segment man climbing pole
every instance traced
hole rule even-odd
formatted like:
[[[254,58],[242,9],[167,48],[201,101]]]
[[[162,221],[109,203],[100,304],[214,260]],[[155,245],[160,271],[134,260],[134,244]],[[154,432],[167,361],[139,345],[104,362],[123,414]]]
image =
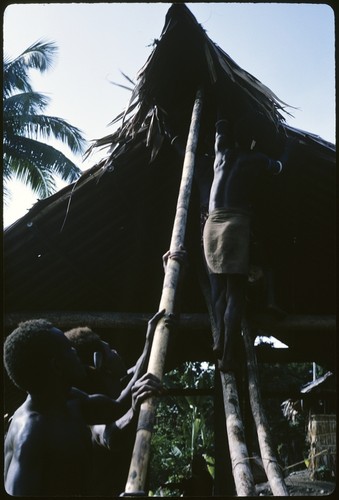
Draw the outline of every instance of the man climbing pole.
[[[216,332],[213,349],[218,359],[219,369],[224,372],[237,370],[243,348],[241,340],[241,321],[244,309],[249,268],[250,223],[255,198],[266,174],[279,175],[284,167],[281,161],[271,159],[265,154],[261,152],[264,139],[267,135],[267,120],[260,113],[250,112],[241,116],[232,127],[230,122],[225,118],[226,114],[220,112],[216,123],[215,146],[214,175],[210,193],[209,206],[209,215],[204,228],[203,238],[204,252],[210,280],[213,313],[216,324]]]

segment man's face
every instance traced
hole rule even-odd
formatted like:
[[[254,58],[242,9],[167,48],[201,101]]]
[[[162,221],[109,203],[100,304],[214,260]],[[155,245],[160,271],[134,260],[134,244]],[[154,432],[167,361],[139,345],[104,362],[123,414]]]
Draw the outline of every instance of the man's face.
[[[85,369],[78,356],[75,349],[71,345],[70,341],[66,337],[62,331],[56,328],[52,328],[51,332],[55,335],[60,346],[60,350],[58,354],[58,360],[62,367],[63,375],[67,381],[72,385],[74,385],[78,382],[82,381],[86,377],[86,373]]]
[[[110,347],[108,343],[104,341],[100,341],[103,347],[103,354],[100,365],[99,367],[96,367],[100,375],[100,379],[102,386],[100,391],[112,397],[115,398],[119,396],[122,389],[120,381],[127,373],[126,368],[122,359],[116,351]]]
[[[124,363],[122,359],[116,350],[112,349],[108,343],[104,341],[100,341],[104,348],[104,355],[103,360],[105,369],[113,374],[116,374],[120,376],[120,378],[126,374],[126,369]]]

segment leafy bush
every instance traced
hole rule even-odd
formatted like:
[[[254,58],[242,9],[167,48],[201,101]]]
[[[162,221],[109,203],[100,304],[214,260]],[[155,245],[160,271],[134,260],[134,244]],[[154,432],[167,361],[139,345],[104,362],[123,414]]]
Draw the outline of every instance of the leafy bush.
[[[158,404],[156,422],[152,439],[149,484],[149,488],[155,495],[176,496],[181,494],[185,481],[191,475],[193,456],[203,455],[210,474],[214,476],[214,457],[213,396],[184,396],[169,396],[162,398]],[[191,388],[201,389],[214,387],[214,365],[196,362],[189,362],[165,375],[164,383],[167,388]]]

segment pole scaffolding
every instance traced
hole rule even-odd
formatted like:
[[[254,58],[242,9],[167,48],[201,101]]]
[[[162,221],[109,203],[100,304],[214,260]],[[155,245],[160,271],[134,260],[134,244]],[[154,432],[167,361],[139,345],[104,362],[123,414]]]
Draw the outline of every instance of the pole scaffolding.
[[[256,426],[261,458],[263,463],[267,478],[274,496],[289,496],[289,492],[284,480],[282,470],[278,462],[272,446],[269,427],[263,407],[261,395],[259,387],[258,369],[257,362],[254,350],[254,337],[251,333],[248,321],[244,318],[242,321],[242,328],[247,360],[248,382],[250,403],[254,421]]]
[[[222,390],[225,419],[225,423],[230,457],[232,468],[232,473],[237,496],[256,496],[254,479],[250,465],[248,448],[246,444],[244,426],[242,418],[235,374],[232,372],[225,373],[219,372]],[[213,337],[216,337],[216,325],[213,312],[211,298],[211,293],[209,281],[200,262],[198,266],[198,276],[201,289],[204,296],[209,315],[211,328]]]
[[[202,91],[200,88],[197,92],[192,112],[191,121],[185,152],[182,175],[170,245],[170,253],[165,273],[159,311],[165,309],[167,314],[174,313],[174,305],[181,272],[182,265],[180,261],[170,258],[171,254],[181,249],[184,243],[190,196],[193,177],[195,158],[198,140],[202,107]],[[155,398],[150,397],[141,404],[135,442],[127,482],[123,496],[132,496],[145,495],[144,489],[149,459],[151,439],[155,419],[156,403]],[[162,379],[170,331],[165,323],[165,319],[161,318],[155,330],[148,368],[149,372]]]
[[[246,442],[243,422],[240,411],[240,407],[235,376],[233,372],[224,373],[220,372],[223,394],[226,425],[233,475],[237,496],[256,496],[255,484],[250,464],[250,459]]]

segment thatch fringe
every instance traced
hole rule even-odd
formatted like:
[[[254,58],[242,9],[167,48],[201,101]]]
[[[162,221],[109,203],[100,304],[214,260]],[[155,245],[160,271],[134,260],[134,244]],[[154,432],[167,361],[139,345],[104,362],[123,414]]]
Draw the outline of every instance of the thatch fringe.
[[[183,102],[191,108],[192,103],[186,101],[193,90],[192,99],[196,88],[202,83],[210,92],[206,92],[205,107],[215,107],[213,86],[217,83],[222,89],[225,85],[225,93],[244,110],[248,107],[259,110],[277,125],[285,120],[280,111],[288,114],[287,107],[292,108],[277,97],[271,90],[252,75],[240,67],[233,59],[208,37],[189,10],[184,4],[173,4],[167,13],[164,27],[159,40],[156,41],[152,52],[144,65],[137,74],[137,81],[125,110],[112,120],[111,125],[122,122],[120,127],[112,134],[95,142],[88,151],[89,155],[94,148],[110,147],[109,156],[117,154],[116,146],[135,136],[144,127],[150,130],[147,136],[147,146],[152,148],[151,161],[155,158],[161,146],[164,136],[172,134],[167,120],[172,114],[171,105],[164,106],[162,99],[164,95],[172,101]],[[171,73],[163,72],[164,63]],[[185,39],[180,38],[185,31]],[[233,100],[232,92],[237,94]],[[167,81],[170,74],[171,82]],[[210,94],[210,102],[207,101]]]

